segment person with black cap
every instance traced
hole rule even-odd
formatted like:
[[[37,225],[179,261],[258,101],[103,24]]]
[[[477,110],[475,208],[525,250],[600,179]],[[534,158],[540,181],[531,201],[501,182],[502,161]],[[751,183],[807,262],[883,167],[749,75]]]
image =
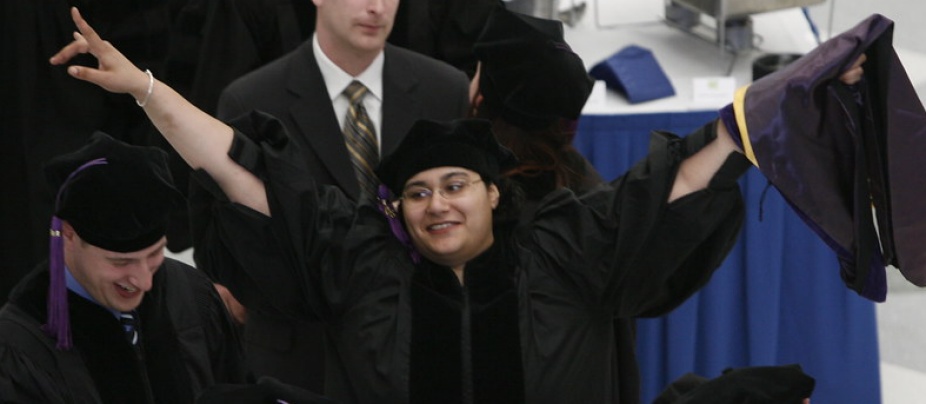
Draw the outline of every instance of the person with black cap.
[[[495,211],[515,208],[502,173],[518,164],[512,152],[498,143],[487,120],[474,119],[449,122],[419,121],[375,171],[381,182],[376,198],[353,202],[335,187],[316,185],[304,171],[298,148],[276,119],[256,112],[228,126],[195,108],[169,87],[145,74],[95,33],[74,8],[75,40],[50,59],[60,65],[79,53],[91,53],[99,59],[99,68],[69,66],[67,73],[115,92],[132,94],[165,137],[227,203],[217,209],[219,239],[234,267],[224,274],[230,284],[247,283],[277,309],[294,317],[311,316],[322,319],[331,342],[326,394],[345,402],[615,402],[613,317],[636,315],[675,297],[676,290],[704,284],[735,242],[744,212],[736,179],[749,165],[722,124],[685,138],[656,132],[650,154],[623,177],[578,197],[569,190],[556,190],[546,197],[527,224],[512,226],[494,222]],[[257,270],[267,263],[270,268],[290,268],[269,274]]]
[[[593,86],[593,80],[588,74],[584,63],[565,41],[562,22],[538,18],[512,12],[502,7],[493,11],[473,48],[479,63],[471,87],[472,116],[491,120],[493,132],[501,143],[513,151],[519,160],[519,165],[505,174],[515,181],[524,195],[526,201],[517,214],[517,220],[529,220],[543,197],[559,188],[567,188],[580,195],[604,182],[591,164],[572,145],[579,117]],[[614,348],[617,352],[614,375],[616,402],[640,402],[639,370],[636,358],[635,321],[631,318],[614,318]],[[672,309],[689,294],[679,292],[680,298],[661,308],[654,307],[649,314],[659,315]]]
[[[472,115],[492,121],[492,130],[501,143],[513,151],[519,160],[519,165],[505,174],[517,183],[526,200],[517,215],[517,220],[529,220],[543,197],[560,188],[567,188],[580,195],[603,183],[603,179],[589,162],[572,145],[579,117],[593,86],[593,80],[587,72],[584,62],[565,41],[563,22],[522,15],[500,7],[491,14],[474,47],[474,52],[479,62],[471,87]],[[617,352],[614,375],[616,402],[638,402],[640,398],[640,380],[636,354],[635,321],[631,318],[614,318],[614,348]],[[675,294],[676,298],[650,308],[646,316],[664,315],[681,303],[701,285],[692,283],[688,292],[680,288]]]
[[[218,294],[207,277],[195,269],[164,256],[169,212],[182,203],[182,195],[175,189],[167,164],[167,154],[159,148],[128,145],[98,131],[83,148],[50,160],[45,168],[50,185],[58,191],[51,223],[49,259],[19,283],[0,313],[0,402],[73,403],[77,402],[172,403],[192,402],[205,387],[217,382],[244,382],[247,376],[234,327]]]
[[[564,40],[563,22],[523,15],[498,6],[490,15],[473,49],[479,63],[470,90],[472,116],[491,120],[493,131],[501,143],[512,150],[519,159],[519,165],[506,175],[520,184],[531,206],[548,193],[560,187],[565,187],[581,193],[601,183],[601,177],[573,146],[572,142],[579,117],[593,86],[593,81],[586,71],[583,61]]]

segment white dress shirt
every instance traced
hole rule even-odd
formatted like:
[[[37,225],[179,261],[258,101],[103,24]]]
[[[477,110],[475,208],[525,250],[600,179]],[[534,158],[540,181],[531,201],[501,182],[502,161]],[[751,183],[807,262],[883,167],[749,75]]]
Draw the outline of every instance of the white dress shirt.
[[[323,52],[318,42],[317,35],[313,35],[313,51],[328,91],[340,128],[344,126],[346,113],[349,107],[349,101],[343,92],[351,82],[355,80],[360,81],[369,91],[364,97],[362,102],[372,122],[376,133],[378,151],[381,155],[381,130],[382,114],[383,82],[382,77],[384,61],[384,55],[382,50],[369,67],[357,76],[353,77],[336,65]]]

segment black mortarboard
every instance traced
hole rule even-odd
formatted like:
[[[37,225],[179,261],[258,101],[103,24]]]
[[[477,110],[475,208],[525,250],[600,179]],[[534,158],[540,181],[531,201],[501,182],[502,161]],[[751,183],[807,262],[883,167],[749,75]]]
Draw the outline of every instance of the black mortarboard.
[[[111,251],[124,252],[138,251],[152,245],[165,235],[170,210],[182,203],[182,195],[175,189],[167,163],[167,152],[154,147],[133,146],[120,142],[101,132],[97,132],[90,138],[90,143],[75,151],[52,159],[44,167],[52,189],[59,190],[59,197],[56,202],[55,216],[70,223],[81,238],[92,245]],[[85,169],[66,180],[79,167],[92,160],[104,158],[106,163]]]
[[[483,96],[484,107],[513,124],[526,129],[536,129],[544,127],[561,118],[578,119],[594,83],[580,57],[574,53],[563,39],[563,22],[522,15],[499,7],[490,16],[473,50],[481,64],[480,77],[480,91]]]
[[[815,380],[804,373],[799,365],[785,365],[783,366],[759,366],[725,370],[721,376],[710,380],[706,380],[696,375],[690,374],[685,375],[671,385],[655,400],[653,404],[737,404],[741,403],[764,404],[799,404],[811,396],[815,386]]]
[[[496,181],[502,171],[515,166],[518,162],[511,151],[499,144],[491,130],[491,123],[481,119],[459,119],[447,123],[428,120],[420,120],[415,123],[395,150],[381,161],[376,171],[378,178],[395,194],[401,193],[407,180],[418,173],[428,169],[447,166],[463,167],[477,172],[485,179],[492,182]]]
[[[45,165],[45,172],[51,188],[58,190],[51,224],[49,258],[48,322],[44,330],[56,337],[58,349],[69,349],[71,345],[61,234],[61,221],[68,221],[83,241],[103,249],[118,252],[131,252],[141,250],[154,244],[165,235],[170,211],[182,202],[182,196],[175,188],[168,168],[166,151],[152,147],[131,146],[116,140],[100,131],[92,135],[88,144],[73,152],[53,158]]]
[[[737,92],[734,102],[737,125],[746,154],[804,220],[837,253],[844,282],[863,297],[882,302],[886,297],[885,265],[895,265],[909,281],[920,286],[926,285],[926,211],[921,205],[926,198],[926,177],[918,173],[921,160],[926,154],[926,114],[892,46],[893,21],[879,15],[873,15],[851,29],[824,43],[797,61]],[[864,53],[867,57],[863,80],[854,87],[845,86],[837,78]]]

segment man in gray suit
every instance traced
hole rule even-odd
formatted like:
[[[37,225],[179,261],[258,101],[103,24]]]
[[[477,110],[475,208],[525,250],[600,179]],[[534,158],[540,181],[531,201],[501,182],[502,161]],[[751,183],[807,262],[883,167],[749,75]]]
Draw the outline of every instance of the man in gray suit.
[[[305,161],[316,182],[337,185],[356,201],[362,194],[342,132],[350,102],[342,93],[352,81],[360,81],[368,90],[362,101],[375,129],[380,155],[390,154],[415,120],[423,118],[445,120],[464,117],[469,106],[467,77],[460,71],[444,63],[385,43],[394,22],[398,0],[363,1],[357,0],[313,0],[317,8],[315,35],[295,50],[275,61],[238,79],[225,89],[220,97],[217,114],[220,119],[229,120],[256,110],[271,114],[280,120],[292,138],[306,151]],[[246,350],[252,370],[258,375],[267,375],[315,391],[323,391],[324,361],[323,333],[320,323],[308,322],[294,324],[272,314],[251,310],[244,325]],[[220,264],[209,260],[207,230],[212,225],[206,193],[194,186],[190,195],[195,259],[197,266],[212,274],[223,269]],[[248,291],[233,290],[246,306],[260,302],[249,301]]]

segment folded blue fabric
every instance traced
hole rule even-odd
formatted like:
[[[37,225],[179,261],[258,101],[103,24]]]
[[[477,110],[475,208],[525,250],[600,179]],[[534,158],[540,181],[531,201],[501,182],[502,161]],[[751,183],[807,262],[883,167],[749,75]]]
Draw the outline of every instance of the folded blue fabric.
[[[675,90],[670,81],[650,50],[636,45],[630,45],[620,50],[615,54],[593,66],[589,74],[596,79],[605,81],[608,87],[624,95],[630,103],[637,103],[676,95]]]

